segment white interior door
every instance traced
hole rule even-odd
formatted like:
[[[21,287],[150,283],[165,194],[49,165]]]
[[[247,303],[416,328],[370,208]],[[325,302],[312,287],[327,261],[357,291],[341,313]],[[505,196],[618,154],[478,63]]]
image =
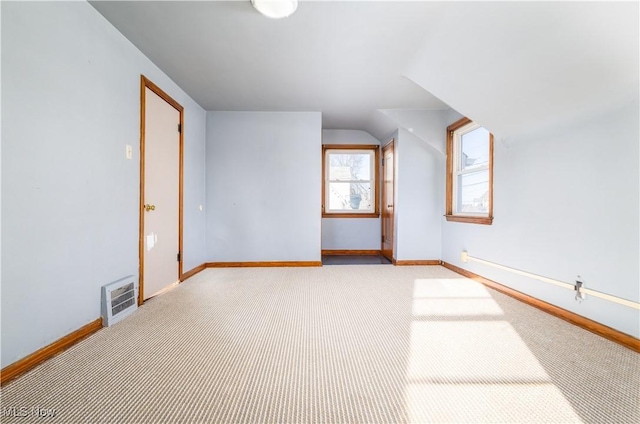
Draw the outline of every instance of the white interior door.
[[[142,289],[143,299],[148,299],[179,280],[179,172],[180,150],[180,112],[147,87],[145,88],[144,175],[144,199],[143,226],[144,230],[143,281]]]

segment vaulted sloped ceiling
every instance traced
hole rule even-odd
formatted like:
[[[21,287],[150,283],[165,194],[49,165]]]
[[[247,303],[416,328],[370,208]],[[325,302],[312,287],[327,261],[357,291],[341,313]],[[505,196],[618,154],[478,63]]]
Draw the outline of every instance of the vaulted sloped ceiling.
[[[424,39],[406,73],[416,83],[448,103],[452,108],[481,123],[508,143],[514,140],[532,140],[536,134],[551,130],[563,122],[582,120],[639,99],[639,2],[504,2],[488,3],[453,3],[445,9],[429,36]]]
[[[301,1],[295,14],[283,20],[269,20],[255,11],[249,0],[177,2],[169,1],[99,1],[90,3],[206,110],[320,110],[324,129],[363,129],[382,140],[399,126],[411,128],[441,151],[440,141],[423,132],[421,116],[442,117],[441,111],[451,108],[481,123],[504,140],[550,128],[562,121],[592,114],[638,98],[638,2],[493,2]]]

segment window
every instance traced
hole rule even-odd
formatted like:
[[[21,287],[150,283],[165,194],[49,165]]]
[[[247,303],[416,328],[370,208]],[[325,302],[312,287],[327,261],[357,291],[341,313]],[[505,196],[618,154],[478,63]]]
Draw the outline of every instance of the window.
[[[493,173],[493,135],[484,128],[467,118],[463,118],[447,127],[447,146],[446,219],[450,221],[465,222],[481,224],[491,224],[493,219],[493,195],[492,191]]]
[[[323,188],[322,217],[379,217],[378,194],[378,188],[379,146],[373,145],[323,145]]]

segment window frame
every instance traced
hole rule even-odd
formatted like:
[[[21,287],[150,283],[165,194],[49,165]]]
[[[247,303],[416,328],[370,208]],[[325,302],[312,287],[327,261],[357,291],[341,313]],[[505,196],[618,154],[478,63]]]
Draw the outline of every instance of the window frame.
[[[447,221],[491,225],[493,221],[493,163],[494,147],[493,134],[489,131],[489,162],[488,166],[489,176],[488,212],[485,214],[456,213],[454,208],[456,196],[454,179],[457,175],[457,167],[455,164],[459,162],[460,142],[461,138],[457,134],[468,127],[474,125],[482,127],[467,117],[465,117],[457,121],[447,127],[446,176],[446,211],[445,216]],[[476,172],[483,169],[472,170],[468,172]]]
[[[322,195],[321,209],[323,218],[377,218],[380,216],[379,197],[379,188],[380,160],[379,156],[380,146],[376,145],[342,144],[328,144],[322,146]],[[344,211],[334,212],[327,211],[328,204],[327,191],[329,183],[327,168],[327,156],[329,151],[344,150],[346,155],[350,151],[370,151],[373,155],[374,164],[372,171],[373,175],[370,181],[373,186],[373,212],[369,211],[360,212],[358,211],[348,212]]]

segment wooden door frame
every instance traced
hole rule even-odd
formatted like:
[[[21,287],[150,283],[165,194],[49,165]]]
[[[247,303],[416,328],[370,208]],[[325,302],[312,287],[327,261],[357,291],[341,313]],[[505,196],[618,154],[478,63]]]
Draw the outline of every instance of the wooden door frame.
[[[394,163],[393,166],[393,211],[394,217],[391,223],[392,230],[391,251],[391,258],[387,258],[395,265],[395,251],[394,247],[396,234],[395,227],[395,204],[396,184],[396,180],[395,176],[396,172],[395,159],[395,138],[392,138],[389,142],[382,147],[381,155],[383,162],[385,158],[385,151],[390,148],[393,150]],[[385,170],[382,168],[381,177],[381,202],[386,201],[387,193],[385,181]],[[381,207],[380,223],[381,221],[381,233],[384,233],[384,213],[386,209],[386,206],[382,202]],[[381,240],[381,253],[383,252],[384,242]]]
[[[157,95],[178,111],[180,116],[179,147],[179,184],[178,205],[179,209],[178,220],[178,252],[179,256],[178,265],[178,279],[182,282],[183,272],[183,193],[184,171],[184,108],[170,96],[155,84],[143,75],[140,78],[140,184],[139,207],[139,280],[138,305],[142,305],[144,301],[144,211],[145,200],[144,196],[145,190],[145,138],[146,104],[146,88],[148,88]]]

